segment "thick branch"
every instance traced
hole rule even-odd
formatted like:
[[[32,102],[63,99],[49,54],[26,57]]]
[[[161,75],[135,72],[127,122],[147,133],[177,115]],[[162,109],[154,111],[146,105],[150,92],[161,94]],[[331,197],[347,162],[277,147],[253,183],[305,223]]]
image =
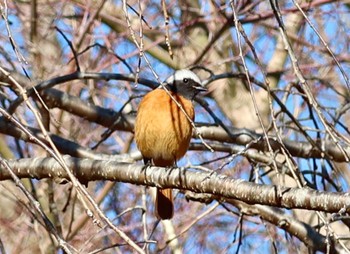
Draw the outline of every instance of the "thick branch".
[[[86,159],[79,159],[66,156],[65,160],[68,166],[81,181],[108,180],[117,181],[140,185],[155,186],[163,188],[174,188],[193,191],[199,193],[208,193],[227,198],[240,200],[250,204],[259,204],[291,209],[296,208],[321,211],[333,213],[345,208],[346,211],[350,210],[350,193],[336,193],[316,191],[308,188],[289,188],[282,186],[262,185],[249,182],[239,179],[234,179],[224,175],[215,173],[210,173],[181,168],[166,169],[157,167],[144,167],[140,165],[125,163],[118,163],[114,161],[102,161]],[[18,177],[23,178],[29,177],[38,179],[50,177],[57,178],[67,178],[66,173],[53,158],[31,158],[8,162]],[[10,179],[11,178],[4,170],[0,170],[0,180]]]
[[[112,159],[116,161],[123,162],[132,162],[135,160],[129,156],[125,154],[121,155],[110,155],[99,153],[87,148],[81,146],[75,142],[66,139],[54,134],[49,134],[51,139],[57,147],[60,152],[64,154],[68,154],[75,157],[102,160]],[[0,133],[6,134],[22,140],[26,142],[35,143],[33,139],[27,135],[19,128],[12,123],[8,121],[3,117],[0,117]],[[47,140],[42,132],[38,129],[26,126],[31,133],[41,141],[48,145]]]

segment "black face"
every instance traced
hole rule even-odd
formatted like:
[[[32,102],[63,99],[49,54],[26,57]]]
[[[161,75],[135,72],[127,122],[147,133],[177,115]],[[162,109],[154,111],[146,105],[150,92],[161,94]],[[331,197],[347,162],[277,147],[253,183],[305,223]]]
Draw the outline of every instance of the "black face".
[[[194,97],[200,92],[208,90],[202,86],[200,80],[197,75],[192,72],[193,71],[185,70],[180,70],[178,71],[177,71],[171,76],[166,80],[166,86],[170,91],[175,92],[180,95],[186,98],[193,101]]]
[[[203,91],[207,90],[199,84],[193,80],[185,78],[181,81],[177,81],[179,80],[174,81],[172,84],[167,84],[166,86],[169,90],[178,94],[186,98],[186,99],[193,100],[196,95],[200,92]]]

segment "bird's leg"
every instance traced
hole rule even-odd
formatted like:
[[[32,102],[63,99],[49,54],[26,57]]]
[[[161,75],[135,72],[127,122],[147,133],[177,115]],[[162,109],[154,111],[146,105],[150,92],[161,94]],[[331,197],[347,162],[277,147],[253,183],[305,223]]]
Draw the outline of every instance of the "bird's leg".
[[[152,159],[144,157],[143,156],[144,165],[142,169],[142,170],[146,170],[147,168],[152,166]]]
[[[179,168],[178,167],[176,157],[175,155],[174,158],[174,162],[173,167]]]
[[[147,166],[151,166],[152,164],[152,159],[144,157],[143,156],[144,165]]]

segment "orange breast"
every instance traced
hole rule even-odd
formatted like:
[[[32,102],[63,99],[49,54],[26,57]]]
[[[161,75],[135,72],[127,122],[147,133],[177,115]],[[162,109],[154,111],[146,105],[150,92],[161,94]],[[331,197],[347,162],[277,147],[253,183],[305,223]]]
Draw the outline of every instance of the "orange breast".
[[[139,149],[144,157],[153,159],[155,165],[162,166],[171,166],[185,154],[188,148],[192,134],[192,126],[186,116],[166,92],[162,89],[156,89],[146,95],[142,100],[139,106],[135,124],[135,140]],[[183,97],[172,93],[173,96],[185,110],[190,119],[194,120],[194,109],[191,101],[186,99]]]

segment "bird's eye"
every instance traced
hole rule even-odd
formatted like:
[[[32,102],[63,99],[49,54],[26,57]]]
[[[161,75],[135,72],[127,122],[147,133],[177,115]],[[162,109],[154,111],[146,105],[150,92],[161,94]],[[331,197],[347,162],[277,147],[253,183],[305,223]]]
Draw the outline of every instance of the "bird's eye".
[[[184,78],[183,81],[184,83],[188,83],[189,80],[186,78]]]

